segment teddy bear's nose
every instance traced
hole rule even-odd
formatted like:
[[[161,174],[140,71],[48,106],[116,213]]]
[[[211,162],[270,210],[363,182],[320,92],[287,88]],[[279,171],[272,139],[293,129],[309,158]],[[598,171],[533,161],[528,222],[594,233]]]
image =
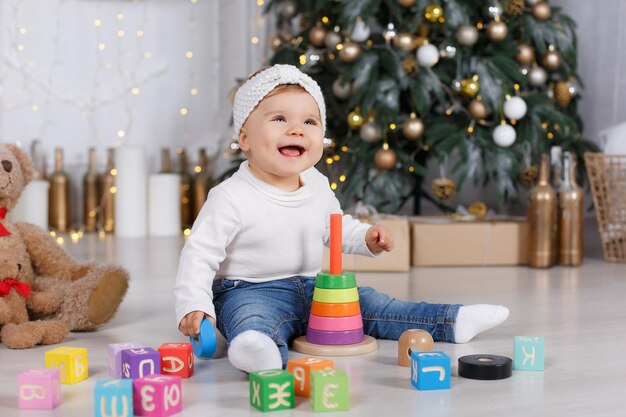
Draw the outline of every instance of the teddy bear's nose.
[[[2,166],[6,172],[11,172],[12,170],[12,164],[11,162],[7,160],[4,160],[1,162]]]

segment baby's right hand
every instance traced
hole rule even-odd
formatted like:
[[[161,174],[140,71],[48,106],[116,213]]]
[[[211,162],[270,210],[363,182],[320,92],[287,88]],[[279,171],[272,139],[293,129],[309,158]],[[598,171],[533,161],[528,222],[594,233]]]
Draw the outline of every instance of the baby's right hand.
[[[211,322],[214,328],[216,327],[215,319],[207,314],[201,311],[194,311],[184,316],[179,325],[179,330],[186,336],[196,337],[199,333],[200,325],[202,321],[205,317]]]

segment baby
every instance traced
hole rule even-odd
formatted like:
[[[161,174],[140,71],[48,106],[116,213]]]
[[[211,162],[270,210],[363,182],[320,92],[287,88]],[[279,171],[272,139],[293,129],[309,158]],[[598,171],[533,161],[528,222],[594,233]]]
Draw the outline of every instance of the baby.
[[[329,245],[330,213],[341,213],[340,205],[327,180],[314,166],[322,157],[326,118],[326,110],[322,92],[314,80],[292,65],[275,65],[255,72],[237,91],[234,102],[234,126],[241,148],[247,157],[233,176],[211,190],[181,254],[175,289],[176,318],[180,331],[187,336],[197,336],[202,319],[206,317],[219,329],[229,343],[228,356],[233,366],[246,372],[284,367],[287,361],[288,343],[306,333],[316,274],[320,271],[323,245]],[[436,341],[466,343],[477,334],[502,322],[508,317],[508,308],[501,306],[416,303],[397,300],[368,287],[360,287],[358,291],[365,335],[397,340],[404,331],[417,328],[427,330]],[[345,214],[342,223],[343,235],[342,250],[347,253],[374,256],[393,249],[393,238],[383,226],[365,224]]]

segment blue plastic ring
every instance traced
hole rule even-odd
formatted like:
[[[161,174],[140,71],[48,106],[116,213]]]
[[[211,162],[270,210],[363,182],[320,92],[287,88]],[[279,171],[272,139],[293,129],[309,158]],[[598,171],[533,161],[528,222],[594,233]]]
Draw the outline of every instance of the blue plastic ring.
[[[193,350],[195,355],[202,358],[209,358],[215,353],[216,347],[216,336],[214,328],[211,322],[207,319],[203,319],[200,326],[200,331],[196,338],[190,336],[190,341],[193,346]]]

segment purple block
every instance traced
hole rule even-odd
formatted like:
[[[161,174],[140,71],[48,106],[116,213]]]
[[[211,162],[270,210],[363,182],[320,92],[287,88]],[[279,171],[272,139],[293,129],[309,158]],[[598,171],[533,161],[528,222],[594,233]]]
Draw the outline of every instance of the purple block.
[[[122,378],[126,378],[135,379],[154,374],[160,374],[160,353],[153,349],[146,347],[139,348],[121,350],[122,374]]]
[[[109,368],[109,373],[112,378],[117,379],[122,378],[121,351],[127,349],[137,348],[141,348],[143,346],[137,342],[128,342],[126,343],[121,343],[109,344],[107,350],[108,354]]]
[[[359,343],[364,340],[364,336],[363,327],[355,330],[343,331],[324,331],[308,328],[306,336],[306,340],[311,343],[322,345],[346,345]]]

